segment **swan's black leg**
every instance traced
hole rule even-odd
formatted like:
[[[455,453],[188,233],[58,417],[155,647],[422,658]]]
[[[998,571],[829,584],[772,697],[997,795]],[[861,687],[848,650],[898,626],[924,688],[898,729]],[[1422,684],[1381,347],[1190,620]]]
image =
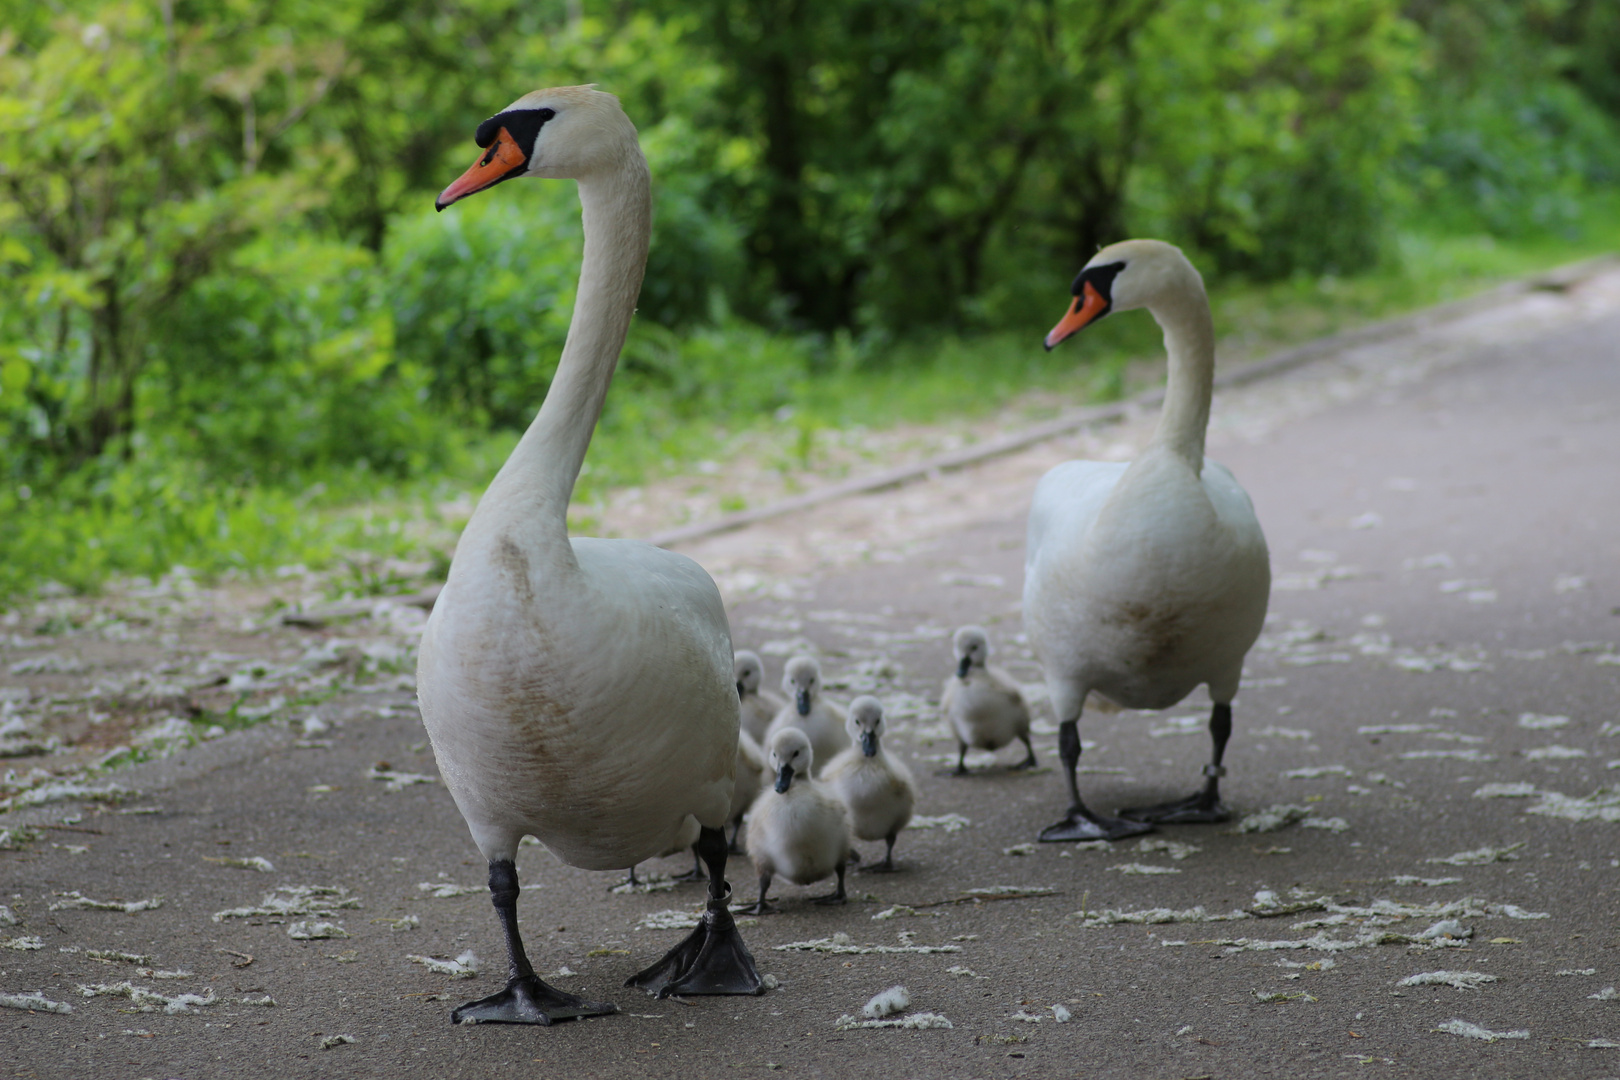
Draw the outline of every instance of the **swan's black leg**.
[[[959,742],[959,757],[958,764],[953,775],[967,775],[968,771],[965,766],[965,757],[968,747],[966,743]]]
[[[837,884],[835,892],[824,896],[814,898],[812,902],[821,905],[840,905],[845,903],[847,899],[845,884],[846,872],[846,864],[841,862],[836,868]]]
[[[758,995],[765,991],[751,955],[738,931],[728,905],[731,889],[723,877],[728,848],[723,830],[704,827],[694,848],[709,868],[709,899],[701,921],[695,931],[652,966],[626,982],[660,998],[676,995]]]
[[[1094,814],[1084,803],[1077,787],[1077,769],[1081,754],[1081,743],[1077,719],[1062,722],[1059,732],[1059,753],[1064,766],[1071,804],[1065,819],[1043,829],[1037,839],[1046,842],[1105,840],[1116,840],[1152,831],[1152,825]]]
[[[520,890],[515,865],[510,859],[491,862],[489,882],[493,905],[504,932],[509,958],[509,979],[503,990],[486,998],[464,1004],[453,1011],[451,1017],[454,1023],[520,1023],[546,1025],[565,1019],[612,1014],[619,1010],[611,1003],[589,1002],[548,985],[536,975],[527,957],[517,928],[516,903]]]
[[[1018,736],[1027,749],[1026,758],[1011,768],[1015,770],[1029,769],[1035,767],[1037,762],[1030,737],[1026,732]]]
[[[674,881],[686,883],[706,880],[709,876],[705,869],[702,857],[698,851],[698,845],[694,843],[692,851],[694,861],[692,869],[673,878]]]
[[[1204,767],[1205,784],[1200,791],[1184,799],[1146,807],[1121,810],[1122,816],[1139,821],[1161,824],[1210,824],[1227,822],[1233,815],[1219,798],[1219,779],[1226,771],[1222,763],[1225,749],[1232,730],[1230,703],[1218,703],[1213,706],[1209,726],[1213,747],[1212,762]]]
[[[774,876],[770,873],[761,873],[758,879],[758,898],[753,905],[738,909],[738,913],[755,916],[775,913],[779,910],[767,901],[767,895]]]

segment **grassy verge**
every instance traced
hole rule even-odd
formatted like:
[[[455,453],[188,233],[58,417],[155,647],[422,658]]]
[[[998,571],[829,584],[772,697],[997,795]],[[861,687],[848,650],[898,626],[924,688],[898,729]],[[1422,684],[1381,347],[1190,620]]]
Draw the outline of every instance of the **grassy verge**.
[[[1159,335],[1150,319],[1106,319],[1074,347],[1047,354],[1039,343],[1045,324],[1024,332],[828,344],[773,337],[753,327],[730,327],[678,339],[649,330],[633,339],[575,496],[581,506],[599,503],[609,492],[759,449],[758,433],[772,434],[772,459],[758,464],[785,474],[810,471],[816,440],[827,431],[978,419],[1009,407],[1035,418],[1067,405],[1109,400],[1126,392],[1125,374],[1132,359],[1156,355]],[[88,591],[113,574],[157,575],[178,563],[204,574],[259,571],[294,562],[317,568],[347,561],[356,591],[377,591],[392,579],[379,567],[391,558],[443,562],[474,499],[516,439],[510,434],[468,439],[431,475],[388,485],[361,471],[331,476],[300,491],[210,483],[202,465],[148,452],[130,463],[82,474],[46,498],[21,489],[0,494],[0,606],[49,582]],[[1576,259],[1620,249],[1620,198],[1592,206],[1579,237],[1547,235],[1509,241],[1408,232],[1399,239],[1392,264],[1375,274],[1255,285],[1235,280],[1209,282],[1224,361],[1254,358],[1269,351],[1460,296]],[[1067,304],[1065,282],[1052,283],[1052,322]]]

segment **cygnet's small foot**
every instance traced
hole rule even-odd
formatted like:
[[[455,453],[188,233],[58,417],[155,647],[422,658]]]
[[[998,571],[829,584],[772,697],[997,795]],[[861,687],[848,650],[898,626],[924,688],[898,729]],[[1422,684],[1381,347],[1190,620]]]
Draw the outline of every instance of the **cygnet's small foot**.
[[[604,1002],[590,1002],[551,986],[534,975],[511,980],[503,990],[491,996],[461,1005],[451,1013],[452,1023],[499,1023],[549,1025],[563,1020],[613,1014],[619,1011],[615,1004]]]
[[[1125,809],[1119,811],[1122,818],[1140,822],[1156,824],[1219,824],[1231,820],[1234,815],[1218,798],[1211,799],[1201,793],[1184,799],[1145,807]]]
[[[658,998],[680,995],[759,995],[765,991],[750,952],[743,941],[725,901],[711,901],[698,927],[657,963],[628,980],[626,986],[637,987]]]
[[[1032,769],[1036,767],[1038,763],[1035,757],[1031,756],[1009,767],[1009,771],[1023,771]]]
[[[693,869],[681,874],[672,876],[671,880],[678,883],[708,882],[708,875],[706,871],[701,869]]]
[[[893,862],[892,858],[886,858],[881,862],[862,867],[860,872],[865,873],[890,873],[897,872],[900,868]]]
[[[829,894],[811,898],[811,902],[818,905],[827,906],[844,905],[847,901],[846,894],[842,890]]]
[[[734,914],[749,916],[760,916],[778,913],[780,909],[773,904],[763,899],[749,905],[732,909]]]
[[[1062,842],[1104,840],[1113,841],[1153,831],[1154,825],[1120,818],[1112,818],[1072,809],[1065,819],[1043,829],[1037,838],[1042,842]]]

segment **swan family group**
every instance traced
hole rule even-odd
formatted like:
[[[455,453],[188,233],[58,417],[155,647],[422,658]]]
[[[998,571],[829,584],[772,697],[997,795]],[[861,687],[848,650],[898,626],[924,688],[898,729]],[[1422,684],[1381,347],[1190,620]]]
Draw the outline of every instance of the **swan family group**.
[[[573,866],[609,871],[690,846],[708,876],[707,907],[692,934],[627,983],[653,994],[761,994],[763,983],[733,918],[725,867],[742,818],[760,889],[750,912],[766,912],[773,877],[804,883],[836,876],[838,888],[824,902],[842,901],[852,836],[888,844],[880,870],[892,869],[894,837],[909,819],[916,788],[905,765],[882,751],[882,704],[861,696],[844,712],[822,697],[820,669],[810,656],[788,661],[780,701],[761,691],[759,657],[734,652],[726,613],[713,579],[692,559],[641,542],[568,537],[566,511],[638,299],[651,233],[650,177],[634,128],[614,96],[582,86],[531,92],[478,126],[479,159],[438,197],[438,209],[512,178],[576,180],[586,236],[575,309],[556,375],[538,414],[486,491],[466,527],[420,645],[417,694],[442,777],[489,867],[489,888],[509,954],[509,980],[500,992],[453,1010],[454,1022],[544,1023],[617,1011],[550,986],[535,974],[518,932],[516,852],[527,835]],[[1069,311],[1046,338],[1047,349],[1109,312],[1146,307],[1163,328],[1170,372],[1163,416],[1149,448],[1132,464],[1073,461],[1054,468],[1038,483],[1030,510],[1023,618],[1056,712],[1070,803],[1062,819],[1039,833],[1042,841],[1114,840],[1164,824],[1225,821],[1218,788],[1243,657],[1260,632],[1270,591],[1267,548],[1249,498],[1227,470],[1203,457],[1214,369],[1213,323],[1199,274],[1175,246],[1137,239],[1103,248],[1078,274]],[[1209,688],[1213,753],[1198,790],[1184,800],[1102,816],[1085,805],[1077,786],[1080,710],[1090,694],[1133,709],[1167,709],[1202,684]],[[941,703],[965,751],[1022,742],[1033,765],[1028,713],[1013,682],[990,666],[984,631],[966,626],[953,639],[957,664]]]

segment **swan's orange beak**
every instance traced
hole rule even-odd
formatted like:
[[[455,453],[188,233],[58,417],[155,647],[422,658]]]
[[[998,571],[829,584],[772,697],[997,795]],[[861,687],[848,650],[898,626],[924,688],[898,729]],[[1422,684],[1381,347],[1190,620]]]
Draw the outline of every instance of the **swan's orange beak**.
[[[1110,303],[1098,293],[1089,280],[1083,283],[1081,295],[1075,297],[1068,312],[1045,338],[1045,347],[1048,351],[1105,313]]]
[[[435,204],[436,210],[441,211],[453,203],[514,175],[527,164],[527,158],[506,128],[502,126],[494,140],[477,161],[459,178],[445,189],[438,197]]]

